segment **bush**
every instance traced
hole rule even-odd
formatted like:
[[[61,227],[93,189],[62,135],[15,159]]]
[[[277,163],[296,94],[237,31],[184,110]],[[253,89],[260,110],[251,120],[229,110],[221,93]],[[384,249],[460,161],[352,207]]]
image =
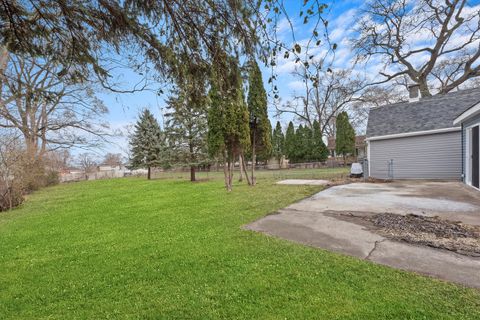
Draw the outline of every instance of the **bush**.
[[[24,200],[23,192],[22,188],[18,185],[13,185],[8,187],[4,186],[0,186],[0,212],[3,211],[9,210],[16,207],[21,204]]]
[[[59,172],[50,170],[46,172],[45,177],[45,186],[51,186],[56,185],[60,183],[60,181]]]
[[[25,192],[29,193],[37,190],[45,186],[45,170],[39,162],[40,161],[35,161],[31,162],[26,160],[20,168],[19,173],[17,173],[16,178],[22,181],[25,188]]]
[[[27,154],[21,139],[17,135],[2,134],[0,131],[0,211],[4,211],[16,207],[22,203],[26,194],[46,186],[54,185],[59,183],[59,174],[51,158],[44,155],[41,157],[33,157]]]
[[[30,192],[38,190],[44,187],[58,184],[60,180],[58,172],[50,169],[46,169],[45,161],[40,160],[36,160],[33,162],[25,162],[21,167],[20,173],[18,174],[18,178],[22,180],[25,187],[25,192],[29,193]]]

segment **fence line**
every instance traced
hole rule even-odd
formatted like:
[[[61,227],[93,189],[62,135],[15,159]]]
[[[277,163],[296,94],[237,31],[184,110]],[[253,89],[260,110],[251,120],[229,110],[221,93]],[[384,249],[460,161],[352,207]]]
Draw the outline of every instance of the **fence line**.
[[[305,176],[316,176],[316,173],[303,172],[300,170],[319,169],[327,169],[344,168],[343,159],[328,159],[327,161],[321,162],[288,163],[283,166],[274,163],[266,164],[259,164],[255,165],[255,169],[260,175],[270,173],[272,177],[287,177],[290,170],[293,175],[298,174],[292,172],[299,170],[299,174]],[[123,170],[112,170],[98,171],[86,173],[84,172],[72,172],[62,174],[60,178],[61,182],[69,182],[90,180],[109,179],[133,176],[145,177],[148,171],[142,169],[133,171],[125,169]],[[185,174],[189,174],[191,167],[177,167],[169,169],[152,169],[152,176],[155,178],[181,178]],[[207,175],[209,179],[208,173],[214,174],[223,172],[223,166],[220,162],[214,165],[197,167],[195,172],[201,176]],[[240,167],[237,162],[234,167],[234,171],[238,175],[240,171]],[[251,169],[251,163],[246,166],[249,172]],[[347,165],[354,161],[347,160]]]

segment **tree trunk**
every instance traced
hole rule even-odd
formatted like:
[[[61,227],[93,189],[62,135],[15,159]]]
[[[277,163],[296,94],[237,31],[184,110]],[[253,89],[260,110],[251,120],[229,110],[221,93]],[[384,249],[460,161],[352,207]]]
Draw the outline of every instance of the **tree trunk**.
[[[151,167],[149,167],[151,166],[147,167],[148,172],[147,173],[147,179],[150,180],[151,180]]]
[[[195,182],[196,181],[195,172],[195,166],[194,164],[196,163],[193,140],[192,137],[191,130],[189,130],[189,144],[190,162],[191,163],[190,170],[190,180],[191,182]]]
[[[9,58],[9,53],[6,46],[4,45],[2,45],[0,51],[0,77],[4,77],[4,70],[6,69]]]
[[[195,170],[195,166],[191,166],[190,169],[190,180],[191,182],[195,182],[196,181]]]
[[[428,88],[428,85],[426,80],[420,79],[420,82],[418,82],[420,94],[421,98],[428,97],[432,96]]]
[[[33,136],[32,138],[32,135],[24,133],[26,152],[30,166],[34,164],[36,159],[38,149],[37,142]]]
[[[256,130],[253,130],[252,147],[252,159],[251,178],[251,183],[250,185],[254,186],[256,183],[255,173],[256,157],[256,150],[255,146],[256,138]]]
[[[232,160],[230,161],[229,174],[229,181],[230,191],[232,190],[233,180],[234,161],[235,157],[232,157]]]
[[[4,83],[3,82],[5,79],[5,72],[4,72],[7,66],[9,58],[9,54],[7,49],[5,45],[2,45],[0,51],[0,82]],[[6,107],[5,106],[5,104],[2,98],[0,101],[0,108]]]
[[[247,180],[248,185],[252,185],[251,182],[247,169],[246,162],[243,153],[240,155],[242,167],[240,169],[241,172],[243,170],[245,174],[245,176]]]
[[[240,167],[239,176],[239,180],[237,181],[242,182],[243,180],[243,163],[242,154],[240,154],[239,157],[239,169]],[[248,172],[247,174],[247,180],[248,178]]]
[[[223,155],[224,161],[224,178],[226,190],[229,192],[231,191],[231,185],[229,182],[229,175],[230,175],[229,171],[229,167],[230,163],[227,158],[227,153],[225,150]]]

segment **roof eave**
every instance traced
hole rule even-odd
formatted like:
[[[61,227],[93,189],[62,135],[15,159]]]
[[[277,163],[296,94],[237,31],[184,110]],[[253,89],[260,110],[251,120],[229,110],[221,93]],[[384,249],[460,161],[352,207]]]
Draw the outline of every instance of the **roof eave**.
[[[461,114],[453,121],[453,125],[456,126],[457,126],[464,122],[472,117],[476,116],[476,115],[480,114],[480,103],[478,103],[474,105],[466,110]]]
[[[386,140],[388,139],[401,138],[426,135],[444,133],[459,131],[461,130],[461,127],[456,126],[454,127],[453,127],[437,129],[421,131],[409,132],[393,134],[378,136],[367,137],[366,141]]]

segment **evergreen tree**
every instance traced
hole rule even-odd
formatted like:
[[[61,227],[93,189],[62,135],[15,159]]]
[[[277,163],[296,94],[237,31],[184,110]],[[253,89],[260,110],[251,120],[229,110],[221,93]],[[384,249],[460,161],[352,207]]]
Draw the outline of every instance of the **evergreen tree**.
[[[279,160],[279,165],[280,163],[281,158],[285,153],[285,137],[283,133],[281,125],[279,121],[277,121],[277,123],[272,135],[272,153],[275,158]]]
[[[344,165],[346,162],[346,156],[349,154],[353,154],[355,150],[355,131],[349,121],[348,113],[344,111],[339,114],[336,120],[336,153],[343,155]]]
[[[227,56],[224,52],[220,51],[212,65],[219,67],[212,70],[211,87],[209,95],[210,97],[210,107],[208,115],[208,145],[210,154],[214,156],[220,156],[224,162],[224,170],[225,184],[227,191],[231,191],[233,178],[233,168],[235,159],[250,147],[250,139],[249,116],[248,110],[244,100],[243,89],[243,84],[237,59]],[[219,70],[225,69],[229,70],[226,74],[222,74]],[[221,68],[223,64],[225,68]]]
[[[294,127],[293,122],[290,121],[287,128],[285,136],[285,153],[287,157],[291,163],[295,162],[295,158],[296,140],[295,128]]]
[[[306,126],[304,127],[305,145],[305,154],[303,162],[304,161],[308,162],[311,161],[315,161],[314,152],[315,145],[313,137],[313,128],[309,127],[310,126]]]
[[[179,164],[190,168],[190,181],[196,181],[196,167],[209,163],[209,159],[207,149],[207,120],[205,106],[195,104],[190,102],[191,100],[183,93],[177,92],[176,95],[171,97],[167,100],[168,109],[172,111],[166,114],[166,134],[171,147],[170,152],[171,154],[170,161],[175,164]]]
[[[319,161],[325,161],[328,157],[328,153],[329,155],[328,149],[323,140],[323,136],[321,130],[320,124],[316,119],[313,124],[312,133],[312,159],[310,160]]]
[[[179,69],[177,74],[176,81],[178,87],[173,91],[173,95],[167,100],[166,129],[166,133],[171,147],[170,149],[172,156],[170,160],[174,163],[190,167],[190,181],[196,181],[196,168],[209,162],[207,146],[207,100],[206,89],[205,68],[190,61],[184,58],[184,63]]]
[[[303,162],[308,160],[309,152],[309,145],[310,131],[308,127],[300,124],[296,131],[295,138],[295,161],[298,162]]]
[[[257,161],[265,162],[266,161],[270,160],[272,157],[272,147],[273,149],[272,142],[273,144],[272,139],[273,139],[272,134],[272,129],[270,121],[268,121],[269,128],[270,128],[269,132],[265,133],[268,135],[268,139],[270,142],[270,148],[261,148],[257,154]]]
[[[247,103],[248,105],[250,130],[251,146],[251,154],[252,164],[251,177],[250,181],[252,185],[255,185],[256,181],[254,173],[257,153],[261,153],[264,158],[268,158],[270,156],[272,147],[271,140],[271,125],[268,118],[267,101],[267,96],[265,91],[261,72],[256,61],[254,59],[249,66],[249,87]]]
[[[151,180],[151,168],[161,166],[162,164],[162,155],[164,151],[164,145],[163,134],[157,121],[151,112],[148,109],[144,109],[135,125],[135,131],[130,140],[131,156],[131,166],[134,168],[147,168],[148,172],[147,178]]]

